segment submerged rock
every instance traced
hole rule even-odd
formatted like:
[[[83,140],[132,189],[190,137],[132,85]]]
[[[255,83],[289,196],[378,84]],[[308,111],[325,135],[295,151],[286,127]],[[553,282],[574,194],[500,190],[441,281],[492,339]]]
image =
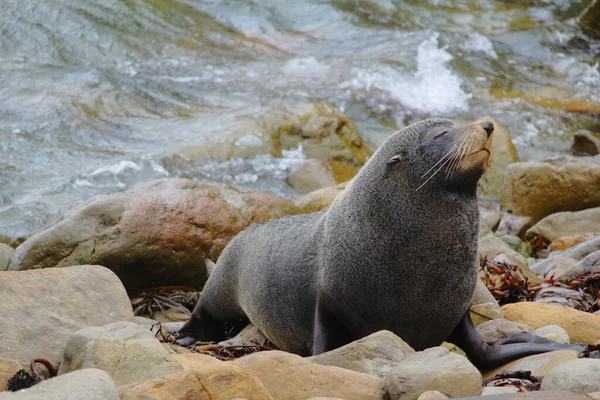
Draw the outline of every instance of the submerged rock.
[[[14,249],[10,246],[8,244],[0,243],[0,271],[4,271],[8,269],[10,262],[12,256],[14,252]]]
[[[586,130],[580,130],[575,133],[573,142],[572,146],[572,150],[575,155],[595,155],[600,154],[600,134]],[[599,15],[600,18],[600,12]]]
[[[514,214],[532,217],[533,224],[551,214],[563,211],[575,211],[600,206],[600,158],[561,156],[542,161],[533,161],[514,163],[507,167],[503,185],[501,203],[501,210],[511,209]]]
[[[19,360],[23,363],[28,363],[34,358],[40,357],[45,358],[55,364],[60,360],[63,348],[69,337],[75,332],[86,327],[106,325],[118,321],[133,321],[134,317],[129,299],[122,284],[113,272],[103,267],[90,265],[61,268],[15,272],[7,271],[0,273],[0,313],[3,322],[0,331],[0,347],[2,356]]]
[[[228,242],[238,233],[252,223],[258,223],[298,212],[292,202],[268,194],[242,192],[224,184],[207,184],[184,179],[162,179],[138,185],[128,191],[107,195],[99,195],[73,207],[58,221],[36,233],[16,250],[9,270],[24,270],[75,265],[91,263],[104,265],[116,273],[130,293],[149,287],[185,285],[201,288],[206,279],[206,270],[202,267],[205,257],[215,261]]]
[[[379,331],[361,339],[348,344],[344,346],[319,355],[307,358],[309,360],[317,364],[329,366],[334,366],[372,375],[379,377],[383,379],[391,369],[407,357],[415,352],[409,345],[400,338],[391,332],[387,331]]]
[[[588,32],[600,37],[600,0],[592,0],[586,9],[580,14],[579,20],[582,25],[590,31]]]
[[[70,337],[65,347],[60,367],[58,373],[60,375],[76,370],[88,368],[96,368],[106,371],[118,386],[125,385],[148,380],[184,370],[148,329],[131,322],[118,322],[101,327],[92,327],[80,330]]]

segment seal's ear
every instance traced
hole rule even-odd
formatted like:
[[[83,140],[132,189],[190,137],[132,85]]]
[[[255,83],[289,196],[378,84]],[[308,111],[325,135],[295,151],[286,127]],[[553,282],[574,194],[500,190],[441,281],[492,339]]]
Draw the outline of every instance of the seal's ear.
[[[400,162],[401,158],[400,155],[395,155],[388,160],[388,164],[394,164]]]

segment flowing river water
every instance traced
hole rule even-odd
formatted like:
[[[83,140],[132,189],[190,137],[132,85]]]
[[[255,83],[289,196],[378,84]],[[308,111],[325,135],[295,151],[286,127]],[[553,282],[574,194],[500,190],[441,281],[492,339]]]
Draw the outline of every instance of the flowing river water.
[[[122,191],[141,181],[165,177],[180,177],[229,183],[244,189],[269,191],[292,199],[299,196],[283,183],[287,172],[302,161],[301,151],[288,151],[281,159],[259,154],[242,160],[213,155],[209,150],[230,144],[252,147],[268,127],[315,103],[332,103],[355,121],[372,149],[395,130],[425,117],[440,116],[466,121],[492,114],[508,128],[522,157],[534,159],[569,151],[570,139],[577,129],[600,129],[600,41],[587,36],[573,20],[588,1],[548,0],[509,1],[479,0],[296,0],[1,0],[0,13],[0,233],[15,237],[30,233],[56,218],[70,206],[95,194]]]

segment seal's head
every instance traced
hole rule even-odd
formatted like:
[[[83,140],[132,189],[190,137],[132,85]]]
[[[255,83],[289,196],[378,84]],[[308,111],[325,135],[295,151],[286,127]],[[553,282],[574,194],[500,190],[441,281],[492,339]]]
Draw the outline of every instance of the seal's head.
[[[404,129],[392,136],[386,146],[388,177],[392,179],[402,176],[404,181],[408,183],[418,191],[428,186],[439,188],[445,187],[454,190],[463,190],[474,191],[478,180],[485,171],[491,154],[491,146],[494,127],[491,122],[477,122],[462,126],[456,126],[450,120],[442,119],[427,119]]]

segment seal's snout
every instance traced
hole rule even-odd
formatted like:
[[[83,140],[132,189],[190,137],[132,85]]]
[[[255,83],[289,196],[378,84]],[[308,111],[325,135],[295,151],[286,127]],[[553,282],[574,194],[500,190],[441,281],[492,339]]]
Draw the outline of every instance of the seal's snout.
[[[488,138],[490,137],[494,130],[494,126],[492,122],[487,121],[483,123],[482,122],[482,127],[485,131],[487,134]]]

